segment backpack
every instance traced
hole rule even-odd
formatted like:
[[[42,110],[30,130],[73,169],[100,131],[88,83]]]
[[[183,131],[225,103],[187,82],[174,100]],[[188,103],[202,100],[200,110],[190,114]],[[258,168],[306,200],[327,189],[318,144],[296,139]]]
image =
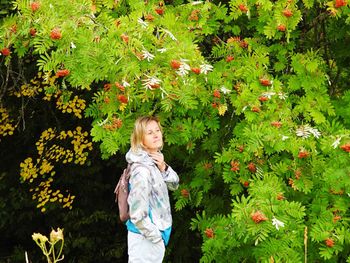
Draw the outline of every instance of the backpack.
[[[127,221],[130,218],[129,213],[129,209],[127,199],[128,199],[129,191],[129,181],[131,174],[132,170],[136,168],[136,167],[143,166],[147,168],[148,169],[145,165],[138,163],[138,165],[136,165],[128,164],[126,168],[124,169],[122,174],[118,182],[114,191],[115,195],[116,195],[115,200],[116,203],[118,203],[119,213],[120,220],[123,222]]]

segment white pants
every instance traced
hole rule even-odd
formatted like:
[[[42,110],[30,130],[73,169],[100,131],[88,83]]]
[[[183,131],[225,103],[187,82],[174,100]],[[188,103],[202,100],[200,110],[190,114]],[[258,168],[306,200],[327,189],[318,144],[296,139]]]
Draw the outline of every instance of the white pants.
[[[128,247],[129,263],[162,263],[165,253],[165,249],[164,242],[160,242],[155,244],[145,238],[143,235],[134,233],[128,230]]]

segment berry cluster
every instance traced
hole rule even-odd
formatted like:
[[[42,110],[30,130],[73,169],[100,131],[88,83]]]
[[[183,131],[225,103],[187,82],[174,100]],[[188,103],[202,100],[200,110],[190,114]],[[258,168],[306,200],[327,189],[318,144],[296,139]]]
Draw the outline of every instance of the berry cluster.
[[[251,219],[257,224],[259,223],[267,220],[267,217],[260,211],[256,211],[256,212],[251,214]]]
[[[123,121],[119,118],[113,117],[111,121],[103,126],[104,129],[111,131],[113,131],[122,127]]]

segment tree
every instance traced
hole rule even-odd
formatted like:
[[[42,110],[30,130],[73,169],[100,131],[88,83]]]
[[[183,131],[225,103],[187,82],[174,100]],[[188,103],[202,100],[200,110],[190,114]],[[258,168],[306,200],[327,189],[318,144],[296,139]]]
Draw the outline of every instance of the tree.
[[[349,156],[350,146],[348,112],[343,108],[349,96],[343,83],[349,74],[348,65],[349,55],[344,52],[348,39],[349,8],[346,1],[315,2],[311,1],[246,1],[234,0],[224,3],[169,1],[99,1],[92,4],[84,1],[60,1],[59,3],[43,0],[39,2],[16,1],[17,15],[4,20],[1,33],[2,55],[8,69],[17,59],[32,58],[44,80],[53,80],[51,84],[43,88],[44,95],[56,100],[58,109],[73,112],[91,121],[93,141],[99,143],[102,156],[105,160],[120,152],[125,152],[129,144],[129,135],[135,118],[142,114],[157,114],[165,125],[166,155],[181,167],[182,185],[175,194],[177,211],[182,211],[186,206],[196,212],[191,225],[193,230],[199,230],[203,238],[201,261],[260,262],[292,262],[347,259],[349,239],[346,234],[348,230]],[[22,164],[22,177],[25,181],[35,176],[44,162],[36,163],[28,160]],[[51,138],[75,138],[75,134],[86,134],[77,130],[58,134],[47,131],[41,138],[47,141]],[[72,159],[80,163],[91,146],[87,141],[72,154]],[[54,177],[47,162],[43,173],[49,178]],[[63,157],[62,150],[55,153],[52,157],[68,161]],[[25,169],[37,168],[30,176],[23,176]],[[44,210],[48,203],[41,203]]]

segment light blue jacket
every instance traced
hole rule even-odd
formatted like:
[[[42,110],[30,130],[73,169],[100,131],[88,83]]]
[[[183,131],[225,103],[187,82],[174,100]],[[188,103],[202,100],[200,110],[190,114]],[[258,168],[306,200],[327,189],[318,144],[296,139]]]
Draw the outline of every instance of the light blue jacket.
[[[160,242],[163,238],[165,245],[169,241],[172,223],[171,208],[169,198],[168,190],[175,190],[178,188],[179,178],[176,172],[168,165],[166,171],[161,172],[146,151],[142,150],[134,152],[130,149],[126,156],[127,163],[138,163],[143,164],[138,166],[135,164],[132,170],[129,182],[130,186],[130,190],[128,200],[130,218],[126,223],[128,230],[134,232],[142,234],[147,239],[154,243]]]

